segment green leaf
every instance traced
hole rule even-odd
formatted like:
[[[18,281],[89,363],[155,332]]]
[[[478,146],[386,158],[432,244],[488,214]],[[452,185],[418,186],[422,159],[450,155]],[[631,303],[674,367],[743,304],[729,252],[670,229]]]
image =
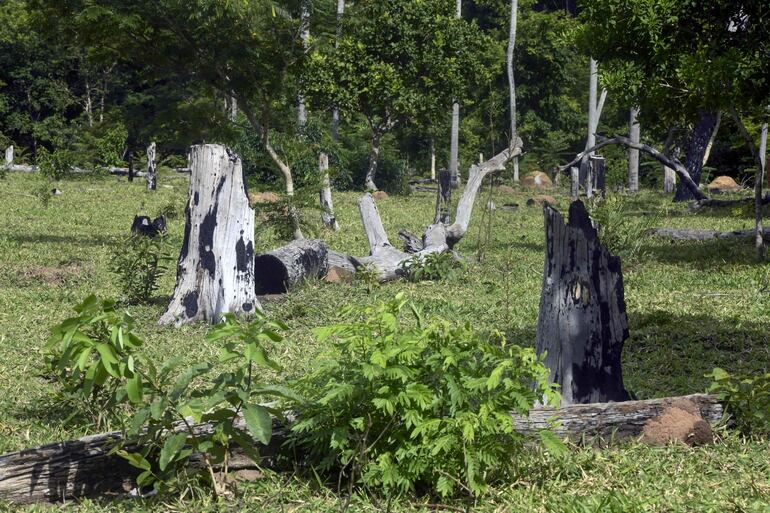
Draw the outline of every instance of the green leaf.
[[[248,429],[252,436],[263,444],[267,445],[271,439],[272,433],[272,419],[267,409],[263,406],[246,403],[243,408],[244,419]]]
[[[130,453],[124,450],[119,450],[115,453],[129,462],[129,464],[136,468],[149,471],[151,469],[151,465],[149,461],[143,456],[139,453]]]
[[[143,396],[143,386],[141,376],[137,371],[133,376],[133,377],[128,380],[126,386],[126,390],[128,397],[131,402],[136,404],[141,403]]]
[[[119,377],[119,375],[115,368],[118,365],[119,361],[114,349],[111,345],[104,343],[98,343],[95,347],[101,357],[102,364],[107,372],[114,377]]]
[[[167,438],[160,453],[159,460],[159,467],[161,471],[165,470],[168,465],[186,445],[187,437],[187,433],[178,433]]]
[[[551,454],[559,458],[565,456],[568,452],[567,446],[557,437],[549,430],[542,430],[538,433],[544,448]]]

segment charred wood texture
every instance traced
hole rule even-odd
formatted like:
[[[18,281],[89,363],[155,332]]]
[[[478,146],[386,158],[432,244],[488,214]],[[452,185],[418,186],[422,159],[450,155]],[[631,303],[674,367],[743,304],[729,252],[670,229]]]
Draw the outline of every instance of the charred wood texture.
[[[191,172],[184,238],[178,261],[176,287],[168,308],[160,320],[161,324],[181,324],[202,320],[217,323],[224,313],[249,314],[260,307],[255,294],[254,267],[254,210],[250,207],[243,176],[241,159],[228,148],[220,145],[197,145],[190,149]]]
[[[131,230],[132,234],[139,234],[150,237],[155,237],[166,232],[166,220],[165,216],[160,216],[153,220],[147,216],[135,216],[132,225]]]
[[[546,252],[537,336],[537,354],[547,353],[545,364],[551,371],[550,380],[560,385],[564,405],[610,401],[624,401],[630,398],[622,383],[621,354],[628,329],[620,258],[612,255],[598,239],[598,233],[582,202],[574,201],[569,208],[569,222],[565,223],[561,213],[548,206],[544,206],[546,241]]]
[[[324,277],[328,269],[328,249],[325,243],[320,240],[303,239],[294,241],[283,247],[262,255],[258,255],[255,259],[255,278],[257,294],[268,294],[283,293],[308,279]]]

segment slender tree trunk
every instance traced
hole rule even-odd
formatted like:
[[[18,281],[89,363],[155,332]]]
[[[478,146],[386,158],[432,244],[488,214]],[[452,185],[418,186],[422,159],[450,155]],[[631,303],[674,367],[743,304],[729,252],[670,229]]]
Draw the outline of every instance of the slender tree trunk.
[[[88,124],[91,129],[94,125],[93,110],[92,91],[90,86],[90,82],[86,79],[85,86],[86,98],[84,104],[84,109],[87,116]]]
[[[629,192],[634,193],[638,192],[639,186],[639,149],[628,148],[628,182]],[[634,107],[630,110],[629,121],[629,138],[636,143],[640,143],[640,126],[638,120],[639,109]]]
[[[132,153],[129,148],[128,155],[128,174],[127,176],[128,182],[133,182],[134,178],[134,170],[133,153]]]
[[[152,142],[147,149],[147,160],[148,158],[146,177],[147,185],[147,189],[151,191],[155,191],[157,186],[156,181],[156,143]]]
[[[450,137],[450,156],[449,169],[452,179],[453,186],[459,186],[461,179],[459,172],[459,136],[460,114],[460,107],[459,103],[455,102],[452,107],[452,115]],[[462,0],[456,0],[456,15],[458,19],[462,17]]]
[[[14,147],[15,146],[11,145],[6,148],[5,153],[5,163],[6,167],[10,167],[13,163],[14,159]]]
[[[339,226],[334,211],[330,181],[328,155],[322,151],[319,155],[319,170],[321,174],[322,186],[320,192],[320,206],[322,210],[322,221],[325,226],[335,231],[339,230]]]
[[[366,190],[371,191],[376,191],[377,187],[375,181],[376,172],[379,164],[380,153],[381,133],[379,128],[373,128],[371,143],[371,148],[369,162],[369,166],[366,174],[365,185]]]
[[[300,10],[300,33],[301,45],[303,49],[307,49],[310,36],[309,25],[309,0],[302,0]],[[298,94],[297,125],[298,132],[302,134],[307,123],[307,117],[306,106],[303,92],[302,90],[303,86],[300,82],[300,90]]]
[[[676,182],[676,172],[670,167],[664,165],[664,176],[663,189],[664,193],[669,194],[675,192]],[[675,127],[671,127],[668,132],[666,140],[664,144],[663,151],[665,155],[670,155],[675,158],[678,158],[678,150],[671,151],[674,140],[676,130]]]
[[[589,97],[588,120],[587,148],[595,146],[596,142],[594,122],[596,118],[597,102],[598,80],[598,75],[597,62],[591,56],[589,63]]]
[[[200,145],[191,147],[190,154],[191,173],[184,238],[178,261],[176,287],[167,311],[160,319],[161,324],[181,324],[202,320],[218,322],[224,313],[249,314],[260,307],[256,297],[254,274],[254,236],[255,214],[249,203],[240,158],[226,147],[219,145]]]
[[[337,30],[335,42],[335,48],[339,48],[339,42],[342,35],[342,22],[345,6],[345,0],[337,0],[336,18],[337,26]],[[340,138],[338,133],[340,118],[339,108],[335,105],[332,111],[332,123],[331,132],[332,138],[335,142]]]
[[[506,62],[509,87],[509,102],[510,124],[510,141],[516,141],[517,135],[517,127],[516,96],[514,70],[513,63],[517,29],[517,12],[518,0],[511,0],[511,8],[509,30],[509,40],[507,50]],[[513,183],[519,183],[519,166],[518,157],[513,158]]]
[[[711,152],[714,143],[718,134],[719,129],[721,125],[722,113],[720,110],[717,114],[716,124],[713,130],[706,147],[703,158],[703,166],[706,166],[710,157]]]
[[[696,185],[700,185],[701,174],[705,153],[714,130],[717,126],[718,112],[708,111],[701,111],[699,118],[696,124],[690,132],[686,146],[685,165],[690,176]],[[690,191],[681,183],[677,186],[674,201],[684,201],[696,199]]]
[[[430,144],[430,172],[431,180],[436,180],[436,161],[435,140],[431,137]]]

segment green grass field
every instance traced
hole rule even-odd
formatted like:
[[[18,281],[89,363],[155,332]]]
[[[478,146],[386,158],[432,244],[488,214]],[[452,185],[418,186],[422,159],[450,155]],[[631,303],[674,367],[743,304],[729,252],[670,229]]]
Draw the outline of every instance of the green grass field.
[[[169,225],[171,246],[180,248],[187,188],[185,175],[160,174],[158,192],[148,194],[141,179],[132,184],[115,177],[83,177],[59,183],[63,195],[52,198],[46,208],[32,191],[41,183],[38,177],[10,173],[0,184],[0,420],[0,454],[94,432],[95,425],[62,425],[67,414],[52,401],[53,386],[41,370],[49,327],[71,315],[73,305],[91,293],[116,298],[116,278],[108,270],[109,247],[129,231],[134,214],[154,214],[171,205],[179,214]],[[756,263],[750,240],[676,243],[645,237],[641,252],[624,263],[625,287],[631,335],[623,351],[625,384],[639,399],[706,391],[709,381],[704,375],[717,365],[733,372],[770,372],[770,268]],[[770,511],[770,441],[747,441],[726,432],[721,443],[696,449],[681,447],[650,448],[633,443],[609,450],[577,449],[565,462],[532,455],[522,461],[525,479],[494,490],[474,511],[494,512],[539,511],[689,511],[693,512]],[[392,283],[368,291],[365,285],[310,282],[283,298],[263,304],[269,316],[283,319],[290,327],[281,345],[271,350],[284,369],[278,379],[297,377],[313,366],[315,356],[325,349],[313,340],[312,328],[338,322],[343,306],[381,301],[402,290],[428,313],[470,323],[480,331],[500,330],[520,345],[534,345],[543,264],[544,242],[542,210],[524,206],[529,194],[506,195],[495,190],[492,199],[499,205],[512,201],[520,205],[516,211],[494,211],[491,238],[484,257],[444,282]],[[343,501],[327,489],[295,476],[275,475],[243,486],[233,500],[216,504],[206,497],[90,502],[68,505],[67,511],[340,511]],[[147,344],[144,351],[160,360],[176,354],[191,362],[216,358],[217,347],[203,340],[208,326],[160,327],[156,324],[173,289],[174,275],[166,275],[154,304],[129,307]],[[743,208],[693,213],[658,194],[644,193],[627,201],[627,216],[660,215],[660,226],[720,229],[743,229],[753,227],[751,210]],[[434,198],[428,192],[378,201],[383,221],[395,245],[400,227],[419,234],[432,217]],[[357,193],[337,193],[334,198],[342,230],[336,233],[315,233],[335,249],[363,256],[368,251],[356,208]],[[469,233],[457,248],[466,257],[476,256],[487,188],[480,196]],[[282,244],[270,227],[257,227],[257,251],[262,252]],[[384,511],[386,505],[360,494],[350,503],[350,511]],[[429,511],[420,498],[404,499],[391,504],[392,511]],[[557,195],[562,211],[569,205],[566,197]],[[48,511],[40,505],[25,511]]]

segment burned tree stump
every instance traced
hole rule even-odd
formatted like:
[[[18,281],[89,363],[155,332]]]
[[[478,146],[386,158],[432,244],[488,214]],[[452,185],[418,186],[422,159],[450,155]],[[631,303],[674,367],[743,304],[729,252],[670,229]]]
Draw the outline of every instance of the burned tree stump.
[[[131,231],[132,234],[140,234],[152,238],[165,233],[167,224],[165,216],[161,215],[153,220],[147,216],[135,216],[132,224]]]
[[[598,238],[598,233],[582,202],[574,201],[569,208],[569,222],[565,224],[562,215],[548,205],[544,206],[546,239],[546,254],[537,335],[537,354],[546,353],[545,365],[551,370],[550,381],[561,385],[562,405],[626,400],[630,398],[622,383],[621,354],[628,331],[620,257],[612,256]]]
[[[257,294],[267,294],[284,293],[296,285],[308,279],[325,277],[328,267],[328,248],[322,240],[312,240],[304,239],[293,241],[287,245],[265,254],[259,255],[255,258],[255,278]]]
[[[451,194],[452,186],[451,173],[447,170],[443,169],[439,171],[438,187],[434,223],[451,223],[451,215],[450,211],[451,201]]]
[[[190,153],[191,172],[184,238],[178,262],[176,287],[168,308],[160,320],[161,324],[181,324],[201,320],[218,322],[223,313],[249,314],[260,307],[256,297],[254,275],[254,237],[255,213],[249,204],[240,157],[224,146],[209,144],[191,147]]]

